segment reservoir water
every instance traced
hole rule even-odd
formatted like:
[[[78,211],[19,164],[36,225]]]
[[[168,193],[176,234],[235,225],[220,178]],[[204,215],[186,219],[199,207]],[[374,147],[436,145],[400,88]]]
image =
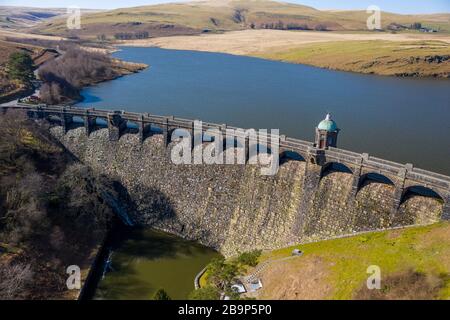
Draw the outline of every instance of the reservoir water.
[[[450,175],[450,79],[421,79],[386,77],[333,71],[307,66],[225,54],[148,48],[124,47],[113,56],[129,61],[147,63],[150,67],[142,72],[87,88],[81,92],[85,99],[79,106],[146,112],[162,115],[170,115],[232,125],[243,128],[278,128],[282,134],[310,141],[314,140],[314,128],[327,112],[331,112],[341,130],[337,146],[357,152],[366,152],[375,156],[402,163],[412,163],[418,167]]]
[[[186,299],[188,295],[194,288],[194,278],[213,258],[221,256],[217,252],[192,241],[188,241],[173,235],[147,228],[136,228],[120,230],[110,244],[112,250],[110,271],[99,282],[95,292],[94,299],[118,299],[122,300],[137,299],[149,300],[158,289],[163,288],[172,299]]]

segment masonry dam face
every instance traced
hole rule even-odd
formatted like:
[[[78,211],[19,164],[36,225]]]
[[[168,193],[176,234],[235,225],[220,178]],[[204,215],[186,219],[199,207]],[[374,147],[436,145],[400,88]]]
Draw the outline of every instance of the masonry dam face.
[[[448,199],[437,194],[426,192],[410,187],[403,177],[400,194],[396,177],[384,176],[360,166],[356,169],[336,162],[318,164],[302,157],[290,157],[287,153],[282,155],[279,171],[275,176],[260,176],[260,168],[254,165],[175,165],[170,160],[170,153],[174,143],[166,144],[161,134],[151,135],[143,141],[135,134],[123,133],[116,141],[112,141],[107,129],[97,129],[86,135],[84,127],[68,130],[60,126],[51,128],[52,134],[59,139],[68,150],[96,171],[119,181],[126,187],[131,199],[129,214],[136,224],[149,225],[201,243],[219,250],[226,256],[253,249],[274,249],[302,242],[324,239],[366,231],[409,225],[434,223],[447,216]]]

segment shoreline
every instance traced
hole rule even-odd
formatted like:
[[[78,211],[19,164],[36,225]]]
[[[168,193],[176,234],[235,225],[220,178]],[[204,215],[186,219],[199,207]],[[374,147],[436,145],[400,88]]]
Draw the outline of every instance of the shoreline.
[[[70,105],[74,105],[85,100],[81,95],[81,91],[88,87],[96,85],[105,82],[112,81],[125,76],[137,73],[150,67],[149,65],[142,63],[121,60],[121,59],[111,57],[111,53],[115,51],[111,51],[106,53],[107,56],[111,58],[111,69],[117,72],[117,75],[112,77],[90,80],[83,82],[80,88],[77,88],[79,97],[76,99],[70,99],[63,104]]]
[[[154,38],[142,40],[126,40],[114,43],[115,47],[154,47],[166,49],[222,53],[241,56],[246,56],[289,63],[301,64],[329,70],[410,78],[450,78],[450,36],[446,35],[399,34],[381,33],[352,33],[301,31],[260,30],[229,31],[221,34],[208,34],[189,36],[178,36]],[[381,54],[380,49],[386,49]],[[363,51],[357,46],[362,46]]]
[[[126,68],[122,68],[123,72],[119,71],[120,74],[112,78],[103,79],[98,81],[94,81],[83,85],[79,90],[80,98],[78,99],[72,100],[65,103],[64,104],[70,105],[72,106],[76,104],[84,101],[84,97],[82,96],[81,95],[81,91],[89,87],[94,86],[101,83],[115,80],[125,76],[137,73],[150,67],[151,66],[141,63],[137,63],[113,58],[113,60],[115,60],[119,61],[119,63],[123,65],[127,65],[132,66],[128,69]]]
[[[112,51],[108,51],[104,54],[111,58],[111,68],[118,73],[115,77],[104,78],[93,80],[86,80],[78,90],[79,97],[76,99],[72,99],[65,97],[68,99],[62,103],[66,105],[74,105],[84,100],[84,97],[81,96],[81,91],[88,87],[99,84],[105,82],[115,80],[124,76],[129,75],[139,72],[151,66],[141,63],[121,60],[121,59],[111,57],[111,54],[117,50]],[[0,104],[8,104],[14,101],[26,98],[31,96],[35,93],[37,88],[30,88],[22,90],[19,92],[12,93],[10,98],[1,99]],[[38,66],[35,72],[38,72],[39,68]],[[41,85],[45,83],[40,80],[41,81]],[[88,51],[91,49],[89,46]],[[46,62],[53,61],[50,60]]]

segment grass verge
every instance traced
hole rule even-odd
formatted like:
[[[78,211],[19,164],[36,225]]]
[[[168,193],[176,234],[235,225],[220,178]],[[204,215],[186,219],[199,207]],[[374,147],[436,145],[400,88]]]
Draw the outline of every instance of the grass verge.
[[[353,237],[325,241],[295,246],[264,253],[260,260],[274,259],[289,256],[294,248],[299,248],[305,253],[302,257],[271,264],[261,274],[264,287],[258,298],[281,299],[300,299],[304,298],[337,299],[367,298],[388,299],[431,298],[450,299],[450,281],[448,281],[450,269],[450,222],[441,222],[434,225],[396,230],[370,233]],[[375,297],[361,292],[365,287],[366,281],[369,276],[366,269],[372,265],[378,265],[381,270],[381,276],[382,292]],[[416,293],[404,289],[410,287],[422,287],[417,283],[427,283],[429,294],[424,297],[420,295],[420,289]]]
[[[274,52],[254,54],[258,57],[289,62],[306,64],[330,69],[382,75],[410,76],[450,78],[450,43],[438,41],[396,41],[372,40],[370,41],[338,41],[322,43],[306,44],[296,48],[279,50]]]

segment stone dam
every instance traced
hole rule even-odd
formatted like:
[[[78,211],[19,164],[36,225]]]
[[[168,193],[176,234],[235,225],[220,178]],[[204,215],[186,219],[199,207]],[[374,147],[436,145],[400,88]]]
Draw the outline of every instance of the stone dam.
[[[127,190],[130,200],[128,215],[137,225],[149,225],[201,243],[219,250],[226,256],[253,249],[274,249],[298,243],[327,239],[368,231],[406,226],[427,224],[450,219],[450,177],[415,168],[410,164],[403,165],[369,156],[331,147],[320,149],[312,143],[280,136],[280,168],[275,176],[261,176],[258,165],[248,164],[235,165],[219,164],[174,164],[170,159],[171,150],[177,141],[170,139],[172,130],[179,128],[192,129],[192,121],[184,119],[120,112],[62,107],[33,107],[22,105],[16,107],[27,111],[30,116],[57,120],[50,132],[73,154],[96,171],[120,182]],[[205,123],[205,129],[214,127],[222,131],[226,126]],[[105,118],[105,126],[96,125],[94,118]],[[83,122],[77,126],[72,120],[78,116]],[[126,121],[135,123],[135,128],[126,127]],[[202,147],[211,142],[203,142]]]

